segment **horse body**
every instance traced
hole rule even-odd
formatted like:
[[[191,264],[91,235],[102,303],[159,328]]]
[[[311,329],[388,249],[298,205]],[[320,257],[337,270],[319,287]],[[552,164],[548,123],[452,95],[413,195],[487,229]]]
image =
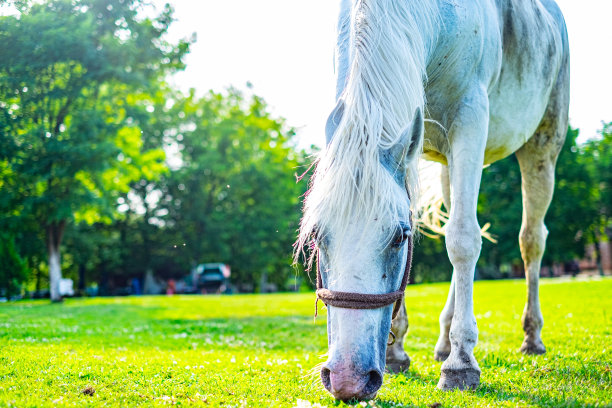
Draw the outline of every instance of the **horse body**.
[[[528,279],[528,300],[523,317],[525,339],[521,351],[541,354],[545,349],[540,337],[542,323],[537,286],[546,233],[543,220],[552,196],[555,162],[566,133],[569,92],[569,56],[566,31],[562,15],[553,0],[409,0],[342,0],[338,29],[337,66],[337,106],[327,123],[328,144],[317,165],[301,226],[299,245],[304,245],[313,232],[316,236],[322,280],[326,288],[337,291],[379,294],[397,290],[406,262],[405,226],[410,224],[410,209],[415,209],[418,153],[421,149],[425,158],[443,163],[442,183],[445,203],[451,214],[446,227],[446,246],[454,270],[448,299],[440,318],[441,334],[435,349],[435,359],[444,360],[439,386],[443,389],[476,387],[481,373],[472,351],[478,339],[472,299],[473,276],[482,243],[475,208],[483,165],[516,152],[523,177],[523,222],[519,239]],[[387,364],[405,368],[409,363],[401,342],[408,325],[404,309],[392,324],[400,341],[386,349],[391,309],[358,310],[328,306],[329,359],[321,372],[324,385],[338,399],[371,398],[381,384],[386,352]]]
[[[440,4],[441,19],[444,23],[440,42],[430,57],[427,64],[428,80],[425,88],[428,116],[449,129],[455,117],[453,113],[462,103],[462,99],[475,86],[474,81],[486,89],[489,112],[488,134],[485,150],[485,165],[499,160],[516,151],[531,138],[543,118],[567,48],[564,24],[560,12],[554,3],[546,2],[550,11],[540,1],[489,0],[477,2],[466,2],[461,7],[448,3]],[[447,164],[448,142],[447,135],[436,126],[426,124],[424,155],[428,159]]]

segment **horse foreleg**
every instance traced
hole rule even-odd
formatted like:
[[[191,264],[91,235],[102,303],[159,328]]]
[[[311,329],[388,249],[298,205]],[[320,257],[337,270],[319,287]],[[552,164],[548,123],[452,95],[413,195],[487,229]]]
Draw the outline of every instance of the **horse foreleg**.
[[[399,311],[396,317],[392,322],[392,330],[395,336],[395,342],[387,347],[386,356],[386,369],[391,372],[400,372],[408,369],[411,361],[404,349],[404,339],[409,327],[404,298]]]
[[[481,372],[473,353],[478,337],[478,332],[473,309],[473,281],[475,268],[480,252],[482,243],[476,208],[488,128],[488,99],[484,87],[479,87],[464,97],[449,131],[449,140],[450,150],[447,156],[449,166],[451,191],[450,216],[446,229],[446,246],[453,269],[455,305],[449,335],[451,346],[450,354],[442,365],[438,388],[446,390],[455,388],[464,389],[478,386]]]

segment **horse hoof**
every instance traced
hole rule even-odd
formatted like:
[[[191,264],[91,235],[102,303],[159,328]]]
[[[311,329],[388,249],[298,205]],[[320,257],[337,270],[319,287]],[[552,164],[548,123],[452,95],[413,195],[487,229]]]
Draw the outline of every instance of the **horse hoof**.
[[[397,373],[406,371],[409,369],[411,361],[409,357],[405,354],[405,359],[399,359],[395,358],[391,360],[386,360],[386,371],[390,373]]]
[[[445,391],[457,389],[462,390],[478,388],[481,373],[480,369],[470,368],[466,368],[464,369],[442,369],[440,379],[437,388]]]
[[[528,341],[524,341],[520,349],[521,352],[528,355],[539,355],[544,354],[546,353],[546,349],[542,342],[541,341],[537,342]]]

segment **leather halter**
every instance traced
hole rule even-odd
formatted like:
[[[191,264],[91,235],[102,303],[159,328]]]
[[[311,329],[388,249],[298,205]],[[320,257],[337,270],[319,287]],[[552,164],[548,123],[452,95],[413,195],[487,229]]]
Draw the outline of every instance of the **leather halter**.
[[[326,305],[342,308],[357,309],[373,309],[382,308],[395,302],[392,315],[392,321],[396,317],[401,307],[401,303],[410,273],[412,259],[413,245],[412,235],[410,235],[407,242],[408,250],[406,265],[400,286],[398,290],[393,292],[382,294],[368,294],[349,292],[333,291],[323,287],[319,262],[319,256],[317,256],[316,294],[315,309],[315,319],[318,313],[317,306],[319,298]]]

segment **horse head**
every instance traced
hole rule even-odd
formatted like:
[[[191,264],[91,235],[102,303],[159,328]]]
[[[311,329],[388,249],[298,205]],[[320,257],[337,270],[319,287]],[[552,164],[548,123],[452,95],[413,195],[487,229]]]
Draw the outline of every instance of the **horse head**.
[[[326,178],[330,174],[317,174],[310,194],[321,194],[328,199],[324,202],[316,202],[317,198],[308,197],[302,228],[312,230],[317,256],[317,297],[327,305],[328,358],[321,368],[321,379],[325,388],[336,398],[342,400],[373,398],[382,384],[386,350],[395,303],[401,300],[409,271],[411,254],[412,228],[409,192],[406,188],[406,175],[408,167],[414,160],[423,135],[423,119],[418,108],[411,125],[387,148],[377,147],[377,163],[364,163],[364,168],[354,170],[352,179],[346,180],[346,176]],[[327,127],[330,143],[336,125],[342,120],[343,107],[339,105],[331,114]],[[318,170],[342,173],[338,168],[344,157],[332,157],[327,164],[320,162]],[[330,200],[343,200],[343,203],[329,203]],[[344,183],[345,190],[337,183]],[[315,226],[313,218],[318,220]],[[306,227],[311,221],[311,228]]]

